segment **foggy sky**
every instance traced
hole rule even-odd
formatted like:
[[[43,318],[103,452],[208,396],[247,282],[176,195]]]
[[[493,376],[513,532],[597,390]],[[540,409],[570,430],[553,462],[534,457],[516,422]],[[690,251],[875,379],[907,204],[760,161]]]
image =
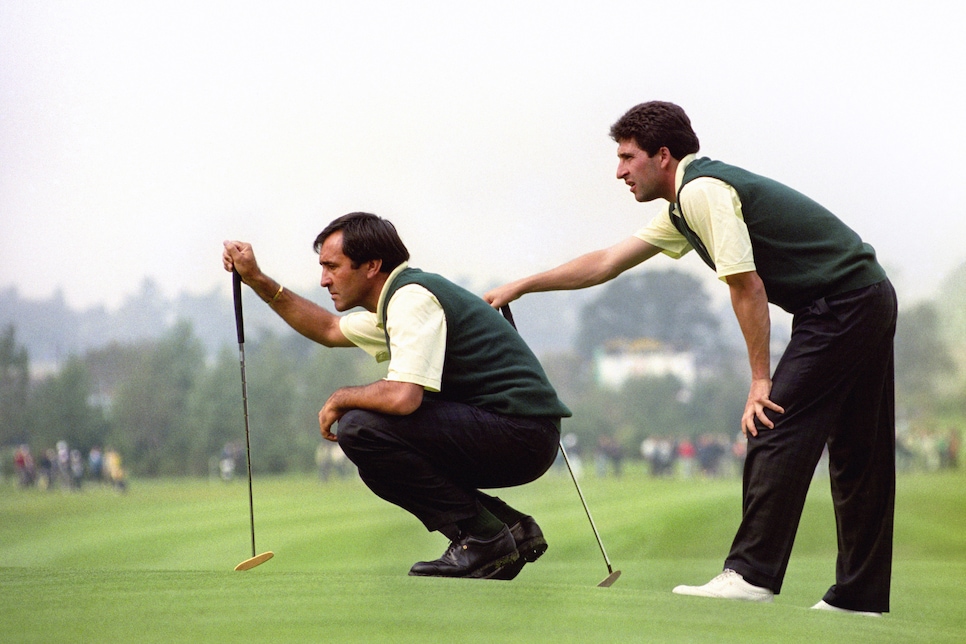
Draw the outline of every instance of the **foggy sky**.
[[[313,285],[319,275],[310,242],[328,221],[349,211],[368,210],[394,220],[413,256],[412,265],[483,284],[540,270],[627,237],[665,205],[637,203],[616,176],[616,145],[606,136],[610,125],[633,104],[652,99],[676,101],[689,113],[705,154],[788,183],[829,207],[873,245],[906,300],[931,296],[942,277],[966,260],[966,215],[960,195],[966,173],[963,89],[966,73],[963,11],[956,2],[616,2],[581,8],[555,2],[103,2],[0,1],[0,288],[15,286],[25,298],[47,297],[60,288],[72,306],[117,305],[149,276],[169,295],[230,285],[219,263],[222,239],[251,240],[262,267],[285,284]],[[714,279],[696,256],[677,261],[655,257],[650,268],[680,267]]]

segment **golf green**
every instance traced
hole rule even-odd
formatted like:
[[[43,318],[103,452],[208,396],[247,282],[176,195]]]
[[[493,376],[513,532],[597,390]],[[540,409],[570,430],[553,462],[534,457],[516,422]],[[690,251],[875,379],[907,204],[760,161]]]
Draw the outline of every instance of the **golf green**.
[[[735,480],[660,481],[633,470],[620,479],[598,479],[586,472],[580,481],[614,568],[624,572],[613,588],[596,587],[608,572],[571,481],[563,469],[525,487],[499,491],[501,498],[537,517],[551,546],[547,553],[512,582],[408,578],[411,562],[438,556],[447,545],[402,511],[373,497],[355,477],[322,483],[308,477],[255,479],[254,488],[257,551],[273,550],[276,557],[249,571],[234,572],[234,566],[251,556],[247,489],[244,481],[134,480],[126,494],[91,486],[78,493],[0,488],[0,639],[6,642],[131,642],[510,641],[805,642],[961,642],[966,631],[966,476],[962,473],[904,475],[899,478],[892,612],[880,619],[807,610],[834,580],[835,533],[827,480],[817,479],[810,494],[783,591],[771,605],[760,605],[675,596],[669,590],[678,583],[702,583],[718,572],[739,518],[740,482]]]

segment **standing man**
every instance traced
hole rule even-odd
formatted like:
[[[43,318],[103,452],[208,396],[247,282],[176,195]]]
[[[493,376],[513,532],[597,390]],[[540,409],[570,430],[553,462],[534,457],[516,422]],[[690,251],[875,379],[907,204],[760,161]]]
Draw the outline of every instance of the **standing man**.
[[[871,247],[823,206],[782,184],[709,158],[695,158],[700,145],[685,112],[675,104],[653,101],[632,108],[612,126],[610,134],[618,145],[617,178],[625,182],[640,203],[663,197],[671,206],[631,237],[611,247],[586,254],[556,268],[506,284],[484,296],[497,308],[529,292],[583,288],[605,282],[661,252],[677,259],[693,249],[729,288],[734,310],[746,342],[751,370],[751,386],[740,425],[749,442],[744,471],[742,520],[721,574],[702,586],[677,586],[674,593],[755,601],[771,601],[782,584],[812,474],[826,444],[829,450],[832,494],[838,529],[836,582],[813,608],[879,614],[889,610],[895,481],[893,341],[897,311],[895,293]],[[791,340],[776,368],[771,373],[769,301],[794,315]]]
[[[322,268],[321,286],[327,289],[338,312],[360,307],[366,310],[338,316],[289,291],[260,270],[249,243],[224,242],[224,269],[233,270],[297,332],[328,347],[360,347],[389,366],[386,378],[365,386],[340,388],[330,396],[318,415],[322,437],[338,442],[372,492],[412,513],[431,531],[439,531],[452,541],[440,559],[413,564],[409,575],[513,579],[526,562],[535,561],[548,546],[535,520],[478,489],[516,486],[533,481],[547,471],[556,457],[561,418],[572,414],[558,398],[535,356],[508,322],[481,299],[440,276],[408,267],[409,254],[391,222],[367,213],[351,213],[333,221],[318,236],[313,244]],[[338,422],[338,436],[331,432]]]

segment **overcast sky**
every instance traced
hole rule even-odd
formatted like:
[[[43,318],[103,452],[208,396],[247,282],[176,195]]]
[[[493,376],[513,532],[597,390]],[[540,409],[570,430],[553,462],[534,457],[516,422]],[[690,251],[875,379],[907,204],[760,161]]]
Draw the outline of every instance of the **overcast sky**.
[[[310,243],[328,221],[351,210],[369,210],[394,220],[411,251],[414,265],[481,284],[543,269],[631,234],[664,206],[637,203],[615,175],[617,146],[606,135],[612,122],[636,103],[659,98],[684,106],[702,142],[702,153],[791,184],[829,207],[873,245],[907,301],[933,295],[938,281],[966,260],[966,208],[961,197],[966,173],[964,9],[959,1],[679,2],[345,2],[0,1],[0,288],[15,286],[24,298],[44,298],[61,289],[71,306],[116,306],[151,276],[168,295],[230,285],[219,264],[222,239],[250,240],[264,269],[285,284],[315,285],[318,271]],[[714,279],[694,254],[678,262],[656,257],[649,268],[686,267]]]

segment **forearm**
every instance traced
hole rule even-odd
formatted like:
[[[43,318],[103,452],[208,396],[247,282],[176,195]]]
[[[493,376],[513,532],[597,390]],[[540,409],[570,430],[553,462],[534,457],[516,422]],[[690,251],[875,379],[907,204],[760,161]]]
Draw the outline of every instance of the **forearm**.
[[[339,318],[315,303],[285,288],[279,283],[262,272],[245,280],[246,284],[265,302],[294,330],[311,340],[329,347],[345,347],[354,346],[339,332]]]
[[[384,380],[380,380],[366,385],[340,388],[331,395],[325,406],[331,408],[339,417],[347,411],[355,409],[362,409],[384,414],[397,415],[407,415],[415,411],[422,403],[423,387],[412,383]]]
[[[766,291],[756,273],[750,273],[755,277],[744,279],[731,279],[737,276],[729,276],[728,281],[731,291],[732,305],[746,344],[751,372],[752,380],[770,379],[771,374],[770,363],[770,317]]]
[[[770,399],[772,387],[770,364],[770,319],[767,296],[764,285],[756,272],[752,271],[726,277],[731,293],[733,307],[746,342],[752,374],[752,379],[747,402],[742,417],[741,427],[746,436],[758,436],[758,423],[768,429],[774,428],[774,422],[765,412],[769,410],[777,414],[784,414],[784,408]]]
[[[560,290],[572,290],[586,288],[597,285],[613,278],[612,272],[603,263],[605,251],[600,250],[586,254],[550,270],[535,274],[515,281],[511,283],[520,295],[527,293]]]
[[[642,262],[660,252],[659,248],[637,238],[631,237],[609,248],[593,251],[550,270],[532,275],[515,281],[486,293],[484,298],[494,306],[500,306],[516,299],[527,293],[560,290],[575,290],[594,286],[613,279],[624,271]]]

